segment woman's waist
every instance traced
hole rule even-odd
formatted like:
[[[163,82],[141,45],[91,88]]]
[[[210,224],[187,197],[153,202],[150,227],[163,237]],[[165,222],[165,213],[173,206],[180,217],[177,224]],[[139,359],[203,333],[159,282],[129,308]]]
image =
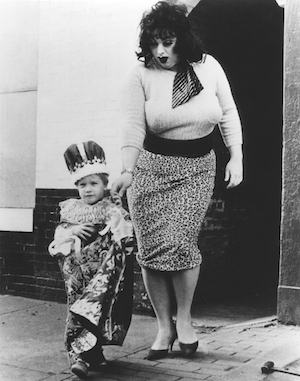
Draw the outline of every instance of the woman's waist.
[[[198,137],[196,133],[194,136],[189,134],[183,138],[184,137],[177,134],[167,134],[157,135],[150,132],[146,133],[144,144],[144,149],[151,152],[165,155],[194,157],[206,155],[212,149],[213,145],[213,134],[211,128],[206,135]]]

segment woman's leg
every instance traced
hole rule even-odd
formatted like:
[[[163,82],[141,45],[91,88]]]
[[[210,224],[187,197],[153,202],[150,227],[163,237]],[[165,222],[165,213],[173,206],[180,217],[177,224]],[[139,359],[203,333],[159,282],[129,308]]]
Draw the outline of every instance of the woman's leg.
[[[171,307],[171,291],[170,287],[172,286],[170,279],[167,274],[159,271],[148,269],[143,268],[142,273],[145,286],[149,297],[156,315],[158,324],[158,333],[156,339],[151,348],[155,350],[162,350],[168,348],[174,336],[174,328],[172,320]]]
[[[184,270],[172,273],[172,280],[176,298],[177,304],[177,314],[176,325],[178,337],[179,342],[189,344],[197,341],[197,336],[192,326],[191,313],[191,308],[193,300],[194,294],[197,285],[200,269],[200,265],[192,269]]]

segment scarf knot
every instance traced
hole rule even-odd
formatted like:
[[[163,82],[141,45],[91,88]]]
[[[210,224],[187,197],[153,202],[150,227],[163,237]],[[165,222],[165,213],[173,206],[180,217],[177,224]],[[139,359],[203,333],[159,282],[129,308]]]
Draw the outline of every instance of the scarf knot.
[[[198,95],[203,88],[203,87],[192,66],[189,63],[184,69],[178,72],[175,76],[173,85],[172,102],[172,109],[187,102],[194,96]]]

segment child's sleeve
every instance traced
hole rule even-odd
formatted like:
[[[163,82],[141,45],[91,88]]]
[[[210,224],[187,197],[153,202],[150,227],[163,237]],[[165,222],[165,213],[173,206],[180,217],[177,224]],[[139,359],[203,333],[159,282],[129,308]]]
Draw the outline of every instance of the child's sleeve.
[[[59,254],[66,256],[70,254],[73,249],[76,253],[80,252],[81,244],[81,240],[75,235],[72,234],[72,229],[75,225],[64,221],[61,216],[61,220],[55,231],[54,235],[54,239],[47,248],[51,256],[55,256]],[[62,203],[61,202],[60,207]]]

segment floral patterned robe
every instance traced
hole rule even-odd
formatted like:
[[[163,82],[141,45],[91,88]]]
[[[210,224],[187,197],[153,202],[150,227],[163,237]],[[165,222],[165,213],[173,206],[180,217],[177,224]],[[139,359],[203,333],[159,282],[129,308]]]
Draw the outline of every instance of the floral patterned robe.
[[[70,363],[74,363],[79,357],[89,363],[97,362],[97,358],[102,351],[102,345],[122,345],[130,325],[132,313],[133,281],[133,255],[134,245],[132,225],[127,212],[119,205],[114,204],[110,199],[106,198],[93,205],[84,204],[80,199],[70,199],[60,203],[61,220],[55,232],[54,240],[49,246],[49,251],[52,256],[57,256],[59,264],[66,287],[68,311],[65,334],[65,343]],[[82,241],[71,233],[71,228],[76,224],[89,223],[94,223],[95,230],[91,238],[87,241]]]

